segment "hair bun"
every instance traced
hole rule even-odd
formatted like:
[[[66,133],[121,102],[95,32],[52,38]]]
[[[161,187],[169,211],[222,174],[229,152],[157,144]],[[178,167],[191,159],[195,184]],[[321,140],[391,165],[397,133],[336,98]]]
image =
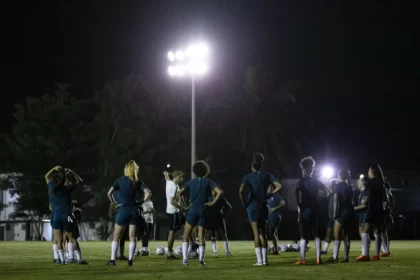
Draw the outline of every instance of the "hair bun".
[[[253,158],[253,162],[259,164],[260,164],[264,161],[264,157],[263,154],[258,152],[259,153],[254,154]]]

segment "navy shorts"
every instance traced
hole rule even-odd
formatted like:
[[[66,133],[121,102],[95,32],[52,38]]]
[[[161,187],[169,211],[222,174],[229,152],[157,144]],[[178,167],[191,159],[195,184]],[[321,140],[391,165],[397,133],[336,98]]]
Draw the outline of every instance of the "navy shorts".
[[[140,215],[138,211],[138,207],[136,206],[130,206],[128,207],[120,207],[117,214],[116,223],[120,226],[136,225],[139,223]]]
[[[71,216],[67,213],[57,213],[57,212],[53,214],[52,224],[52,228],[55,230],[60,230],[64,232],[72,232],[73,230],[73,223],[71,223],[68,221],[68,217]]]
[[[304,208],[300,209],[300,215],[299,220],[302,225],[309,226],[314,226],[318,224],[319,217],[318,212],[316,209],[312,208]]]
[[[380,210],[374,211],[369,211],[366,216],[365,221],[365,223],[373,224],[376,225],[383,224],[385,219],[385,211],[381,209]]]
[[[260,204],[262,205],[250,205],[247,207],[248,219],[250,223],[253,222],[266,222],[268,218],[268,209],[266,205],[264,204]]]
[[[205,227],[205,216],[204,209],[196,209],[190,208],[187,215],[187,223],[193,226]]]
[[[341,210],[338,218],[337,219],[337,220],[340,224],[344,226],[348,226],[351,222],[353,217],[353,213],[354,213],[352,209],[348,208],[345,208]]]
[[[267,225],[277,227],[280,225],[281,221],[281,216],[279,215],[270,215],[269,213],[267,221]]]
[[[359,216],[359,226],[363,226],[364,222],[365,224],[365,218],[366,220],[367,213],[360,213]]]
[[[179,229],[181,225],[181,221],[180,216],[181,214],[178,212],[174,212],[176,213],[167,213],[168,221],[168,226],[170,231],[175,231],[179,230]]]

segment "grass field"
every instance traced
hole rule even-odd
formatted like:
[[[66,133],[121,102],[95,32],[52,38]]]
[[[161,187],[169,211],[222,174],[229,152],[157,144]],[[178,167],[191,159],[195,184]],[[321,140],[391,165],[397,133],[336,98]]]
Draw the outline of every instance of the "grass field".
[[[255,260],[254,250],[252,242],[231,242],[230,248],[234,256],[229,258],[224,255],[224,249],[219,249],[219,257],[212,257],[211,242],[207,243],[206,261],[207,267],[199,267],[197,259],[190,260],[190,266],[182,266],[181,261],[167,261],[165,256],[158,256],[154,254],[147,257],[136,257],[134,267],[128,267],[126,261],[119,261],[115,267],[104,266],[109,259],[110,247],[110,242],[82,242],[84,257],[91,264],[84,266],[74,264],[64,265],[52,264],[52,247],[50,242],[0,242],[0,278],[5,280],[20,279],[99,279],[103,280],[110,279],[198,279],[202,280],[207,279],[285,279],[350,279],[354,280],[365,279],[420,279],[420,241],[391,241],[391,248],[392,256],[375,262],[357,263],[353,260],[360,254],[360,242],[354,241],[352,245],[350,263],[342,264],[335,264],[315,265],[314,260],[315,251],[313,247],[313,242],[309,243],[312,248],[308,252],[308,264],[304,266],[297,266],[293,264],[298,258],[300,254],[293,252],[286,252],[276,256],[269,256],[270,267],[252,267]],[[164,246],[166,242],[152,242],[150,248],[153,253],[160,244]],[[176,246],[181,245],[178,241]]]

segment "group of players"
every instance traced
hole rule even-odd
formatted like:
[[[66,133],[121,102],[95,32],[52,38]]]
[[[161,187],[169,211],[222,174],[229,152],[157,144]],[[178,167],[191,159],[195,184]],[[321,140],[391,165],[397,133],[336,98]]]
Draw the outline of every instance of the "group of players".
[[[45,179],[48,186],[49,204],[51,212],[51,225],[54,233],[53,248],[54,262],[59,264],[76,263],[83,265],[88,264],[83,258],[79,242],[76,240],[79,236],[79,224],[81,220],[81,211],[76,200],[72,200],[71,194],[83,181],[78,175],[71,170],[60,166],[56,166],[49,171],[45,176]],[[67,252],[65,256],[64,252]]]
[[[306,264],[306,251],[308,241],[312,236],[315,242],[316,264],[322,264],[321,253],[327,253],[329,241],[328,237],[334,236],[333,256],[328,261],[338,262],[338,254],[342,240],[344,240],[344,258],[341,262],[348,262],[350,245],[348,233],[355,212],[359,214],[362,254],[356,261],[379,260],[382,242],[384,250],[380,256],[389,256],[389,240],[387,236],[387,217],[392,217],[390,202],[391,196],[379,165],[370,166],[367,177],[359,181],[360,194],[358,201],[354,201],[354,194],[349,171],[340,169],[337,180],[331,182],[331,188],[327,187],[312,176],[316,162],[309,156],[300,161],[302,177],[299,181],[295,192],[298,205],[300,232],[300,259],[295,263],[301,265]],[[189,252],[198,246],[199,264],[204,266],[205,244],[205,231],[210,233],[214,254],[217,255],[216,238],[223,238],[226,256],[231,256],[228,243],[224,218],[231,211],[231,206],[223,197],[223,192],[219,186],[207,177],[211,170],[205,161],[196,161],[193,166],[194,177],[181,188],[184,174],[178,170],[171,173],[164,172],[166,183],[167,213],[170,231],[168,236],[167,259],[178,259],[173,252],[174,236],[182,224],[184,231],[182,247],[182,265],[188,265]],[[124,176],[118,178],[110,188],[108,194],[116,219],[109,265],[116,265],[118,246],[122,252],[119,259],[125,259],[123,252],[124,234],[128,235],[129,244],[128,265],[132,267],[138,240],[142,237],[142,249],[137,253],[148,252],[148,240],[152,228],[154,208],[151,199],[151,191],[138,177],[139,166],[131,159],[124,168]],[[253,156],[251,167],[252,172],[244,176],[239,189],[239,196],[242,205],[246,210],[253,233],[257,261],[254,266],[268,266],[268,238],[274,241],[274,254],[278,254],[275,232],[280,220],[279,210],[285,203],[279,194],[283,187],[273,175],[262,170],[264,157],[260,152]],[[50,196],[50,202],[53,212],[51,221],[54,231],[54,260],[64,263],[62,252],[63,236],[68,238],[69,259],[72,260],[71,250],[75,253],[79,263],[84,264],[77,238],[73,235],[74,227],[71,199],[71,193],[77,185],[81,183],[81,178],[71,170],[55,167],[46,175]],[[329,195],[329,222],[326,243],[322,252],[319,235],[319,202]],[[373,257],[369,257],[370,244],[369,235],[372,231],[375,237],[375,253]],[[187,207],[184,198],[189,193],[189,202]],[[198,237],[197,245],[194,237]]]

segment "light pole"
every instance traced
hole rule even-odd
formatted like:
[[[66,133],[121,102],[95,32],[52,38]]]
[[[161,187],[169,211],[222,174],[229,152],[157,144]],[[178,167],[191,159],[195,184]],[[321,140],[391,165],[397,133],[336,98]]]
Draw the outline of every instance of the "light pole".
[[[191,77],[191,178],[194,178],[193,165],[196,160],[196,134],[195,111],[195,90],[196,76],[204,74],[207,72],[208,68],[206,61],[208,54],[208,49],[205,44],[197,44],[187,47],[185,51],[183,50],[177,50],[176,52],[170,51],[168,54],[168,59],[172,63],[168,68],[168,74],[171,76],[183,77],[187,72]]]

